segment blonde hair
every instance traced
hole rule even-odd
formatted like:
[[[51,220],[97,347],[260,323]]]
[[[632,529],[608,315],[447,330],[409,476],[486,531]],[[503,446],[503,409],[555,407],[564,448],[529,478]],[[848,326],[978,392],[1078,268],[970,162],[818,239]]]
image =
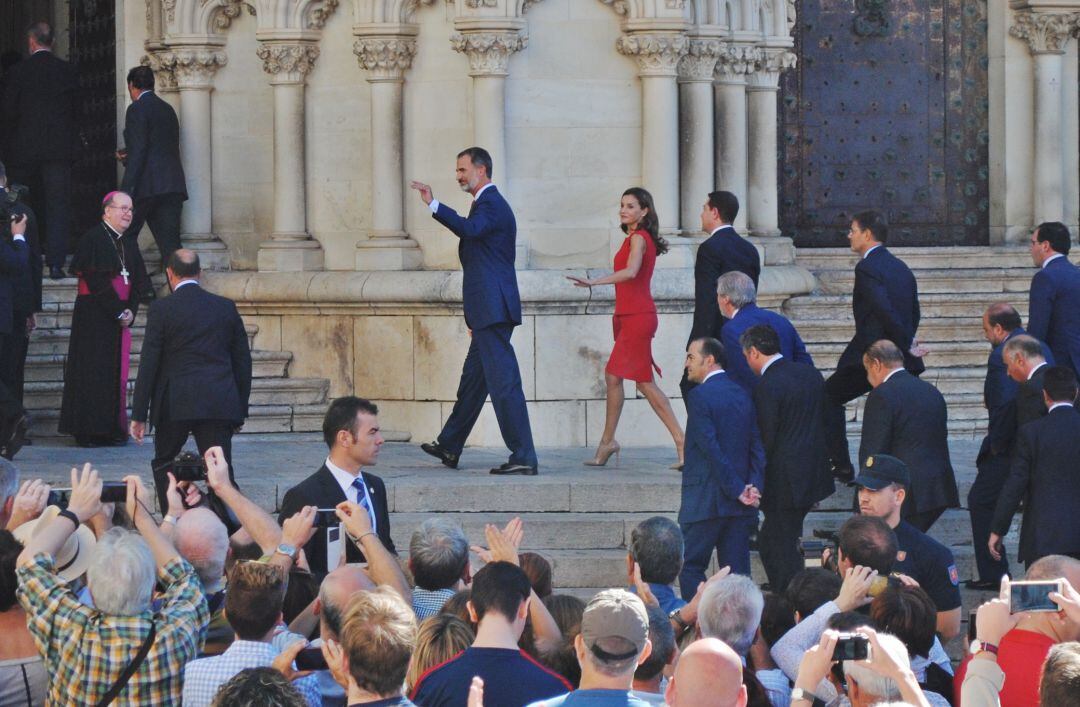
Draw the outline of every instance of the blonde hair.
[[[406,683],[408,690],[412,690],[422,675],[433,667],[445,662],[470,646],[475,637],[473,630],[465,621],[451,614],[441,614],[427,618],[421,622],[417,634],[415,648],[406,676]]]
[[[375,590],[356,592],[350,600],[342,622],[341,644],[348,661],[348,667],[351,677],[360,688],[381,697],[391,696],[401,692],[417,633],[415,614],[399,595],[387,586]]]

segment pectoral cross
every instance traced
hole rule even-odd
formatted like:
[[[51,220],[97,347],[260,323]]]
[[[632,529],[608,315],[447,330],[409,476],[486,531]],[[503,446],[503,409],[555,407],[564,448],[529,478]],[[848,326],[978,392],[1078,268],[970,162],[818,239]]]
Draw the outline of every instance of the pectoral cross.
[[[120,275],[122,276],[124,284],[127,285],[129,284],[129,273],[126,269],[126,266],[120,271]]]

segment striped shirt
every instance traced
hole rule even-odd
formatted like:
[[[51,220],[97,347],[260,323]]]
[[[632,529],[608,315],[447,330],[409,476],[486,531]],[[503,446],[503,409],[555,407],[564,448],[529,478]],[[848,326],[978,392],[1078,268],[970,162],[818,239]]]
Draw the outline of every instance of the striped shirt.
[[[222,685],[244,669],[270,666],[280,651],[271,643],[242,640],[235,640],[223,654],[216,656],[203,658],[190,662],[184,670],[183,703],[184,707],[208,707]],[[310,707],[320,707],[322,703],[317,683],[313,675],[292,682]]]
[[[197,655],[209,617],[201,584],[190,564],[179,557],[172,559],[158,574],[166,588],[163,605],[156,613],[149,610],[134,616],[110,615],[81,603],[74,592],[54,574],[52,556],[39,552],[30,565],[17,567],[18,582],[17,598],[28,616],[28,628],[44,660],[50,679],[47,705],[93,705],[98,703],[135,656],[150,630],[152,621],[156,628],[156,638],[144,661],[114,702],[116,706],[180,705],[183,667]]]

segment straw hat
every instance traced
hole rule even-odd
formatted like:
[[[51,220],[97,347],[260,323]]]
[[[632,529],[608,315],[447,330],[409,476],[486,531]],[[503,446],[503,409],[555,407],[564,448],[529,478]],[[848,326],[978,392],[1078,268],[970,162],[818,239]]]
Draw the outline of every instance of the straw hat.
[[[93,550],[96,545],[96,538],[92,530],[81,523],[74,533],[70,536],[54,558],[54,571],[65,583],[84,575],[89,566]],[[15,538],[25,546],[32,538],[38,535],[41,529],[58,516],[61,508],[49,505],[38,519],[19,525],[14,531]]]

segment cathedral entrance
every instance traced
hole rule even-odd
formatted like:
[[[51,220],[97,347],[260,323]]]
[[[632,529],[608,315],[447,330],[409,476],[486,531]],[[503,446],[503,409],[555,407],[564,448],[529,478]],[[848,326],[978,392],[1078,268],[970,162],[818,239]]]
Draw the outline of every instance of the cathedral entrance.
[[[794,34],[799,63],[795,70],[782,75],[780,116],[781,124],[780,222],[784,235],[793,237],[797,246],[844,246],[851,214],[871,207],[886,212],[890,223],[890,246],[985,245],[989,238],[987,29],[986,0],[857,0],[854,5],[826,0],[800,0]]]

